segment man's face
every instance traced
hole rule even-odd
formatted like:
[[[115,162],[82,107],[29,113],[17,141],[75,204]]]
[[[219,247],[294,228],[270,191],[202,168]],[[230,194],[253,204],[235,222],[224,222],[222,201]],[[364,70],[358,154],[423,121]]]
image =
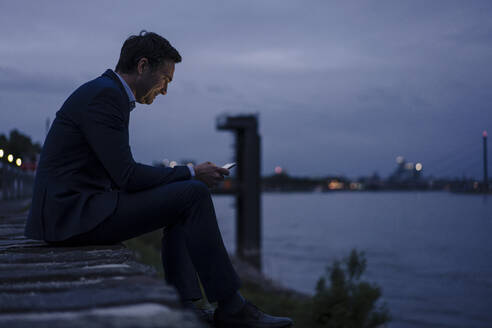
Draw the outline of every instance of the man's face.
[[[140,68],[136,83],[136,102],[143,104],[151,104],[157,95],[161,94],[165,95],[167,92],[167,87],[173,78],[175,66],[174,62],[170,61],[165,61],[152,71],[151,66],[147,64]]]

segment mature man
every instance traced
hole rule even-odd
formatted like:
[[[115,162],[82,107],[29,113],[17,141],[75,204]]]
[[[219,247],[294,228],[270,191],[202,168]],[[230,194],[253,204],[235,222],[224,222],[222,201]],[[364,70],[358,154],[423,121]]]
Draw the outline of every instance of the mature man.
[[[293,322],[288,318],[269,316],[244,299],[239,292],[240,280],[231,264],[222,240],[208,188],[220,182],[230,172],[209,162],[197,165],[194,169],[183,166],[168,168],[147,166],[134,161],[130,150],[128,128],[129,116],[136,103],[151,104],[157,95],[166,95],[168,85],[173,79],[175,64],[181,61],[180,53],[158,34],[142,31],[139,35],[131,36],[124,42],[115,72],[109,69],[101,76],[79,87],[65,102],[58,112],[45,141],[37,171],[32,204],[25,230],[26,237],[58,244],[103,244],[120,242],[160,228],[164,228],[162,256],[167,281],[176,287],[184,303],[189,305],[202,297],[196,275],[199,276],[209,301],[218,301],[218,307],[214,314],[216,327],[287,327]]]

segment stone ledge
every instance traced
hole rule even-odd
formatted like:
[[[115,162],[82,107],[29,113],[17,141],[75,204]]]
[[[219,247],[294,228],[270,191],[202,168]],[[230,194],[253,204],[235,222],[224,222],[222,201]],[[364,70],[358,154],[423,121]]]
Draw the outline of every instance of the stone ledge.
[[[9,211],[3,213],[0,205],[0,326],[12,328],[21,327],[91,327],[102,328],[151,327],[190,328],[205,327],[192,312],[182,309],[176,290],[155,275],[155,269],[137,262],[132,252],[121,245],[70,247],[55,247],[42,242],[27,239],[23,237],[23,227],[27,215],[16,213],[9,204]]]
[[[109,307],[76,311],[67,311],[47,312],[23,314],[8,314],[0,315],[0,323],[5,324],[5,327],[14,328],[32,327],[47,328],[69,327],[74,328],[109,328],[113,327],[118,328],[133,328],[137,327],[142,328],[164,327],[173,328],[191,328],[202,327],[191,312],[173,310],[165,305],[153,303],[139,303],[141,304]]]

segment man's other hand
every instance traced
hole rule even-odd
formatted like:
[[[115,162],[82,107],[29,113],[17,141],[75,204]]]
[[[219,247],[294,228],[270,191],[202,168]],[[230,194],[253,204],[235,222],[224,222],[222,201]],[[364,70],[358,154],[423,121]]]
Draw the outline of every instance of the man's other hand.
[[[219,183],[224,180],[224,176],[229,174],[229,170],[217,166],[213,163],[209,162],[205,162],[198,165],[194,168],[195,172],[195,178],[205,183],[209,187],[215,187]]]

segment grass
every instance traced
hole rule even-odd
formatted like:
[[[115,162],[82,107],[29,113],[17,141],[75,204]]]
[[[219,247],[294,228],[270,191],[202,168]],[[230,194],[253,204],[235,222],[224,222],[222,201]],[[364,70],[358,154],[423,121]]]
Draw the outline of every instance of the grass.
[[[291,317],[294,320],[296,328],[315,328],[322,327],[313,320],[312,311],[312,306],[313,302],[311,297],[305,297],[291,291],[273,287],[268,289],[262,284],[257,283],[253,280],[243,276],[241,272],[238,272],[242,279],[243,285],[240,291],[242,295],[262,310],[272,315],[285,316]],[[162,278],[163,274],[160,252],[162,231],[156,231],[130,240],[124,243],[127,247],[135,252],[137,259],[143,263],[153,266]],[[207,307],[211,305],[202,303],[197,306]]]
[[[162,266],[160,250],[160,241],[162,233],[161,231],[156,231],[131,239],[123,243],[130,249],[133,250],[137,259],[141,262],[151,266],[155,268],[157,272],[158,276],[164,278],[163,268]]]
[[[312,298],[302,298],[297,295],[288,292],[274,291],[267,291],[261,286],[250,281],[243,281],[243,287],[240,292],[249,300],[265,312],[272,315],[287,316],[293,319],[296,328],[319,328],[323,327],[314,321],[312,313]]]

